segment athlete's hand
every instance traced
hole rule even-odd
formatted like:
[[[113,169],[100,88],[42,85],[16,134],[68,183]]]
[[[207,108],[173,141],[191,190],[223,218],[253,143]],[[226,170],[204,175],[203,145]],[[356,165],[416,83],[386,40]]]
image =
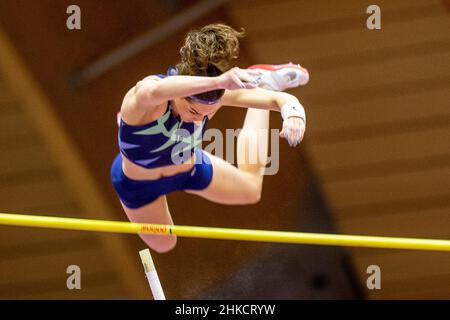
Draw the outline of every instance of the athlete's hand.
[[[297,117],[292,116],[283,121],[283,127],[280,133],[280,137],[285,138],[288,142],[291,147],[294,147],[299,144],[302,140],[304,136],[305,128],[305,122],[303,118]]]
[[[219,84],[221,88],[229,90],[244,89],[251,89],[256,88],[259,83],[260,79],[249,74],[246,70],[238,68],[239,67],[234,67],[226,72],[219,76],[218,77]]]

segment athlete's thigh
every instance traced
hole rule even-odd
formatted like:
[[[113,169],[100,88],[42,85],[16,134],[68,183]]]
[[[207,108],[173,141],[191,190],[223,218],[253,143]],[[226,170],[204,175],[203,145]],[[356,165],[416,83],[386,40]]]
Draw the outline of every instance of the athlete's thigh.
[[[166,196],[162,195],[152,202],[139,208],[135,209],[131,209],[127,207],[122,204],[126,214],[131,222],[143,223],[160,224],[173,225],[173,221],[169,209]],[[155,242],[166,241],[168,236],[162,235],[154,235],[146,234],[141,236],[146,241]]]
[[[134,222],[143,223],[152,223],[169,224],[173,223],[171,215],[169,211],[167,200],[165,195],[162,195],[155,200],[148,204],[136,209],[132,209],[122,205],[130,221]]]
[[[257,185],[254,180],[254,177],[250,173],[240,170],[226,161],[205,151],[204,151],[210,159],[213,166],[213,175],[212,180],[208,187],[202,190],[185,190],[186,192],[198,195],[212,201],[224,204],[235,204],[248,203],[250,198],[257,192]]]

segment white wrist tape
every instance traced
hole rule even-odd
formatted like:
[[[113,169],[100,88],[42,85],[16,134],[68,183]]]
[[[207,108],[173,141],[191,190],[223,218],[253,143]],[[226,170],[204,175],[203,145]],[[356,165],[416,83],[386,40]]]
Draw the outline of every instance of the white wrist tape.
[[[303,107],[299,102],[295,100],[293,100],[286,102],[281,108],[281,115],[283,119],[284,120],[288,118],[293,116],[296,117],[301,117],[306,123],[306,116],[305,111]]]

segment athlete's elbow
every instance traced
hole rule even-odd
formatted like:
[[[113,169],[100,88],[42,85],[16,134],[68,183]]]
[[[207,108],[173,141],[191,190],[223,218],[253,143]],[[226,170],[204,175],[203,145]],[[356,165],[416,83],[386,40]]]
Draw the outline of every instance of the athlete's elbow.
[[[157,83],[152,81],[150,84],[148,81],[139,81],[135,87],[135,100],[137,106],[144,106],[148,107],[150,105],[154,105],[158,104],[158,98],[160,95],[160,91]]]

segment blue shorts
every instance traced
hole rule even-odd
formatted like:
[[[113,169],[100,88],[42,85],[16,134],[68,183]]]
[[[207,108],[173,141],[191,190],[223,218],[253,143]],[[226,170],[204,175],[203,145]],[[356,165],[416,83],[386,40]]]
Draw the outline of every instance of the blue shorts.
[[[141,207],[154,201],[160,196],[174,191],[187,189],[196,190],[201,190],[206,188],[212,180],[213,170],[211,161],[205,152],[199,148],[195,148],[196,160],[195,165],[188,171],[179,173],[175,175],[154,180],[133,180],[125,176],[122,169],[122,157],[120,153],[114,160],[111,169],[111,177],[113,185],[119,198],[126,207],[134,209]]]

